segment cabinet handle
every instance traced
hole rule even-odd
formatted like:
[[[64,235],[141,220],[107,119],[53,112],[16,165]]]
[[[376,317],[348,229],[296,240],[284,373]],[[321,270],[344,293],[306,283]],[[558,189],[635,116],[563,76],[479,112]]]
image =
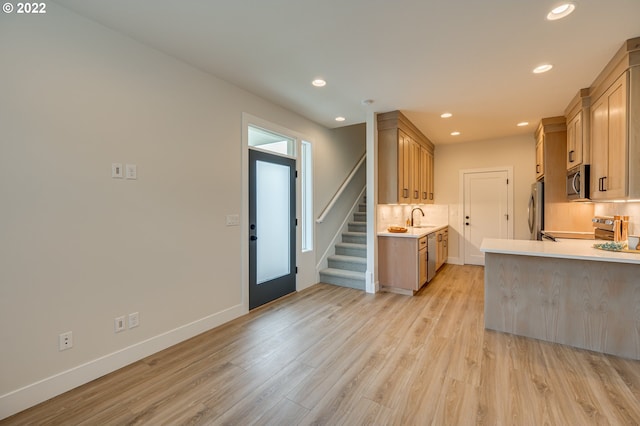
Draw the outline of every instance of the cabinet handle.
[[[536,167],[536,173],[540,173],[540,165],[537,164]]]
[[[439,234],[438,237],[438,242],[441,242],[442,240],[442,234]]]
[[[605,192],[607,191],[605,183],[605,181],[607,178],[606,176],[604,177],[599,178],[599,190],[603,192]]]
[[[430,198],[428,199],[433,200],[434,198],[434,194],[432,193],[430,193]]]
[[[575,161],[574,156],[575,152],[574,150],[570,150],[569,153],[569,162],[572,163]]]
[[[406,188],[404,189],[403,190],[403,198],[408,198],[408,189]]]
[[[418,199],[419,197],[419,192],[416,190],[414,190],[414,199]]]
[[[427,192],[423,192],[423,199],[427,199],[428,197],[427,196]]]

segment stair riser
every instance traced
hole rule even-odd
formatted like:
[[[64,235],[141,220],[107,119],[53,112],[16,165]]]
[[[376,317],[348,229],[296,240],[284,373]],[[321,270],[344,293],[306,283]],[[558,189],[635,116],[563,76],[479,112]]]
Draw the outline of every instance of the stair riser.
[[[366,212],[366,204],[359,204],[358,209],[359,212]]]
[[[366,264],[355,262],[341,261],[330,259],[329,258],[328,263],[329,268],[341,269],[346,270],[361,272],[366,272]]]
[[[321,282],[327,283],[340,286],[363,290],[365,289],[365,284],[364,279],[361,280],[342,277],[338,277],[331,275],[327,275],[320,272],[320,278]]]
[[[348,231],[353,232],[366,232],[366,224],[354,223],[349,223],[348,226]]]
[[[365,244],[366,244],[366,235],[358,236],[351,235],[347,234],[343,234],[342,238],[342,242],[346,243]]]
[[[366,217],[366,212],[358,212],[354,213],[354,221],[361,222],[366,222],[367,218]]]
[[[339,255],[352,256],[366,258],[366,248],[358,248],[344,247],[336,246],[336,254]]]

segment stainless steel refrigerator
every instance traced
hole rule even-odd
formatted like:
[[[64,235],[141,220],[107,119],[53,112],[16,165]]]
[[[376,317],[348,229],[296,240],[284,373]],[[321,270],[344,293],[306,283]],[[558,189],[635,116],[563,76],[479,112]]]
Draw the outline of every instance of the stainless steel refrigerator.
[[[530,233],[530,240],[542,240],[542,232],[544,228],[544,185],[542,181],[532,184],[530,197],[528,207],[528,222]]]

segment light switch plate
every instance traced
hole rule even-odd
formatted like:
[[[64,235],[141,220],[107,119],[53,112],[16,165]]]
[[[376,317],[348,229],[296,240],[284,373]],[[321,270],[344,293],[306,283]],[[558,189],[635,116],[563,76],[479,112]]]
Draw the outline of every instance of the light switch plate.
[[[112,178],[123,178],[123,172],[122,163],[112,163]]]
[[[125,171],[125,175],[126,179],[137,179],[137,166],[134,164],[126,164]]]
[[[230,214],[226,216],[226,226],[239,226],[240,222],[239,214]]]

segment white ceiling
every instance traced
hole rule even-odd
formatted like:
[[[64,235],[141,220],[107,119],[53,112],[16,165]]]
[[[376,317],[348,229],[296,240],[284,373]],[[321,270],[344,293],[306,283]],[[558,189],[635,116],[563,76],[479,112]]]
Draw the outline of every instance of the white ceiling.
[[[489,139],[532,132],[540,118],[559,115],[579,89],[588,86],[626,39],[640,36],[640,0],[575,0],[577,10],[565,19],[553,22],[545,19],[547,12],[560,2],[552,0],[223,0],[55,0],[59,4],[305,116],[330,128],[363,122],[367,111],[361,100],[373,99],[372,109],[379,112],[401,109],[435,144]],[[533,67],[546,62],[554,64],[553,71],[540,75],[531,74]],[[309,83],[318,76],[329,82],[323,89],[315,88]],[[448,110],[455,115],[446,121],[438,116]],[[530,121],[525,129],[514,126],[521,121]],[[339,115],[348,118],[342,124],[333,120]],[[449,136],[454,129],[462,132],[459,137]]]

